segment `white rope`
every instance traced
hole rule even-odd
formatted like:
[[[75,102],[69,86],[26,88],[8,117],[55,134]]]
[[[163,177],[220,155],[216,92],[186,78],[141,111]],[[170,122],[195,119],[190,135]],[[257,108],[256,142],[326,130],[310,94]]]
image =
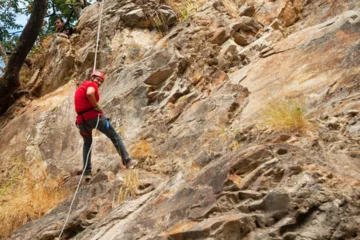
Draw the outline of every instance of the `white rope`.
[[[94,140],[93,140],[87,155],[85,166],[84,165],[83,170],[78,184],[74,195],[72,200],[70,206],[66,219],[59,236],[58,239],[61,239],[61,237],[63,233],[70,216],[73,204],[77,195],[77,193],[81,184],[85,171],[86,167],[87,167],[90,154],[91,151],[93,146]],[[96,69],[97,56],[99,41],[101,26],[102,17],[104,2],[106,0],[102,0],[101,4],[101,8],[99,17],[97,34],[96,45],[95,53],[94,66],[93,71],[97,70]],[[97,129],[100,117],[100,113],[98,116],[96,125],[95,130]]]
[[[96,70],[97,56],[99,41],[101,25],[103,9],[104,4],[105,0],[102,0],[101,3],[101,8],[99,18],[98,24],[97,37],[96,42],[95,55],[93,71],[95,71]]]
[[[82,181],[85,171],[85,170],[87,167],[90,154],[91,151],[93,146],[94,140],[94,138],[88,152],[85,165],[83,168],[83,170],[78,184],[72,200],[70,206],[65,222],[59,235],[58,239],[61,239],[61,237],[67,224],[71,213],[72,207],[76,197]],[[97,35],[96,44],[95,55],[93,71],[97,70],[96,69],[97,56],[99,41],[101,26],[102,17],[103,9],[104,4],[105,0],[102,0],[101,4],[101,8],[99,17]],[[99,113],[97,120],[96,127],[95,125],[95,130],[97,129],[100,117],[100,115]]]
[[[74,195],[72,200],[70,206],[67,216],[67,217],[64,224],[59,236],[58,239],[61,239],[61,237],[68,221],[69,219],[72,208],[74,202],[78,191],[82,181],[85,171],[85,170],[87,167],[90,154],[91,151],[93,146],[94,140],[95,139],[93,139],[88,152],[85,165],[83,168],[83,170],[78,184]],[[95,130],[97,129],[100,117],[100,115],[99,113],[97,120],[96,127],[95,125]]]

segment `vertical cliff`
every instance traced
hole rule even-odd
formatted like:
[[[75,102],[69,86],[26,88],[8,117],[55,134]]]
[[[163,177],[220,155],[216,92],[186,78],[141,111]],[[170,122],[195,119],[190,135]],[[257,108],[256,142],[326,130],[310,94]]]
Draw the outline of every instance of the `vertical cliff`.
[[[336,239],[359,239],[360,157],[359,141],[360,127],[359,101],[360,5],[358,1],[253,0],[191,1],[128,1],[105,0],[98,57],[98,68],[106,73],[106,81],[101,87],[101,104],[116,130],[121,134],[132,156],[141,161],[136,170],[118,169],[120,159],[111,143],[105,136],[96,133],[93,154],[93,167],[97,172],[89,184],[82,185],[75,205],[64,231],[63,239]],[[49,40],[48,47],[34,69],[31,81],[26,84],[29,94],[21,99],[1,118],[0,165],[0,183],[4,186],[11,177],[14,158],[22,159],[34,170],[41,163],[49,177],[63,180],[62,184],[72,192],[79,179],[74,170],[81,167],[82,140],[74,124],[73,94],[76,88],[91,73],[95,55],[95,43],[100,1],[84,9],[77,25],[80,32],[69,39],[61,35],[55,35]],[[58,236],[65,221],[71,200],[71,195],[41,218],[27,223],[11,234],[10,239],[53,239]],[[135,178],[135,188],[128,181]]]

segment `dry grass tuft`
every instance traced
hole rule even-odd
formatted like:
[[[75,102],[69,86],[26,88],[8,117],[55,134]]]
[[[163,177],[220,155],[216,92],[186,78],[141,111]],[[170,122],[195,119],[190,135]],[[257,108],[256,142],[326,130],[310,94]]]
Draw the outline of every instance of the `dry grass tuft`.
[[[125,179],[123,184],[120,188],[117,199],[116,204],[112,204],[116,206],[117,206],[128,199],[129,198],[136,197],[139,184],[138,170],[131,170],[126,172]]]
[[[311,128],[311,125],[308,118],[306,116],[304,104],[297,100],[280,100],[276,101],[269,101],[266,107],[262,111],[261,116],[262,114],[262,119],[260,123],[267,127],[280,131],[298,131],[304,133]]]
[[[140,140],[140,141],[136,143],[132,146],[131,155],[133,158],[141,160],[146,160],[147,158],[152,156],[152,147],[150,143],[148,141],[144,140]]]
[[[230,148],[231,151],[233,151],[237,150],[241,148],[241,144],[237,141],[232,141]]]
[[[179,16],[180,20],[185,20],[196,13],[201,6],[207,1],[205,0],[185,0],[181,1],[171,0],[166,0],[167,4],[172,7],[178,16]]]
[[[50,178],[47,174],[44,167],[41,163],[37,163],[36,166],[31,168],[29,163],[17,159],[11,170],[11,175],[5,184],[1,186],[0,203],[0,222],[2,222],[2,226],[0,229],[0,238],[10,235],[13,231],[27,222],[41,217],[51,209],[55,207],[68,196],[68,193],[64,187],[62,181]],[[39,174],[35,177],[32,173],[35,171],[32,169],[36,169]]]

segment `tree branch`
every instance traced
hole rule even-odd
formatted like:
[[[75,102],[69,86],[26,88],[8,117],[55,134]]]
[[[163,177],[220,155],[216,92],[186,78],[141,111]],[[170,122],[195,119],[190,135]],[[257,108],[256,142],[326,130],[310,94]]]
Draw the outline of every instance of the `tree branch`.
[[[87,1],[88,0],[83,0],[83,8],[87,7],[89,5]]]
[[[71,18],[74,12],[74,10],[72,10],[71,14],[70,14],[65,23],[65,26],[69,24]]]
[[[67,4],[63,4],[62,6],[67,6],[76,7],[80,7],[83,6],[79,3],[74,3],[76,4],[72,3],[65,3]]]
[[[33,3],[33,10],[29,19],[22,33],[19,38],[17,45],[14,52],[10,57],[3,76],[0,82],[0,102],[2,103],[0,106],[0,114],[4,113],[8,108],[16,100],[14,96],[15,91],[20,87],[19,73],[24,62],[27,56],[35,42],[38,36],[42,26],[44,17],[46,13],[47,7],[47,0],[35,0]]]
[[[14,35],[18,33],[21,33],[23,31],[21,30],[22,31],[18,31],[10,33],[8,34],[10,35]]]
[[[56,16],[56,13],[52,13],[50,14],[49,14],[45,16],[46,18],[49,17]]]
[[[52,4],[53,14],[57,15],[56,14],[56,9],[54,0],[52,0]]]

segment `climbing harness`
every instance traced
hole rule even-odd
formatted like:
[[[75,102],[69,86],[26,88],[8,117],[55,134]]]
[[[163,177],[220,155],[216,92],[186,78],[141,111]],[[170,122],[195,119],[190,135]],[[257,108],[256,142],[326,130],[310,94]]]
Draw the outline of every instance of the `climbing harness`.
[[[64,224],[58,238],[60,240],[70,216],[72,208],[74,202],[85,172],[86,167],[87,167],[90,154],[91,151],[93,146],[94,141],[91,142],[90,148],[87,155],[86,162],[84,167],[78,184],[71,202],[67,216]],[[95,54],[94,65],[93,72],[94,72],[96,68],[97,54],[99,42],[100,33],[102,16],[104,4],[105,0],[101,0],[101,8],[99,18],[98,26],[96,43]],[[100,113],[99,113],[97,118],[97,122],[95,127],[95,131],[98,127],[100,117]],[[93,109],[90,109],[83,111],[81,115]],[[83,121],[86,130],[86,123],[82,115]]]
[[[89,127],[89,125],[86,121],[84,117],[84,114],[93,110],[94,110],[94,107],[87,109],[78,113],[79,117],[80,115],[82,119],[82,123],[84,124],[84,128],[88,136],[89,134],[90,136],[92,129],[90,125]],[[89,133],[88,128],[90,128],[90,132]]]

